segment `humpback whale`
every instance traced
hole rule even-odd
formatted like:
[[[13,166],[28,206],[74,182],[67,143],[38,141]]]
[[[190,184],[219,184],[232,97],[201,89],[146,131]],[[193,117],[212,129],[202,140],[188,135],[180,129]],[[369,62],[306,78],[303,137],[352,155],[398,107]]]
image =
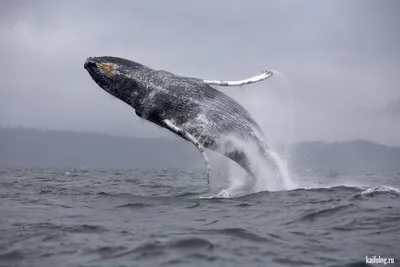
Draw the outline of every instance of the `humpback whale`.
[[[247,79],[235,81],[209,80],[193,77],[180,76],[164,70],[157,70],[133,61],[117,57],[106,56],[102,57],[88,57],[83,65],[92,78],[103,90],[132,107],[138,116],[172,132],[187,141],[195,145],[204,158],[207,169],[207,180],[209,184],[211,169],[204,148],[218,152],[237,163],[252,177],[256,177],[256,170],[249,160],[249,156],[246,151],[234,142],[235,138],[249,142],[253,142],[264,159],[266,164],[270,164],[273,170],[277,171],[277,166],[271,153],[269,145],[264,134],[259,126],[246,109],[233,99],[211,86],[239,86],[258,82],[269,78],[273,75],[272,71],[267,70],[256,76]]]

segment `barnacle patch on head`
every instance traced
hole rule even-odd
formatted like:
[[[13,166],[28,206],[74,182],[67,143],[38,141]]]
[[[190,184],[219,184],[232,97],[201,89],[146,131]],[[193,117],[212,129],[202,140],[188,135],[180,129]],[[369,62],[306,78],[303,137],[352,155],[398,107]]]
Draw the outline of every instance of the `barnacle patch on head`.
[[[109,77],[113,75],[116,69],[116,65],[111,63],[103,63],[99,65],[100,70],[108,76],[109,76]]]

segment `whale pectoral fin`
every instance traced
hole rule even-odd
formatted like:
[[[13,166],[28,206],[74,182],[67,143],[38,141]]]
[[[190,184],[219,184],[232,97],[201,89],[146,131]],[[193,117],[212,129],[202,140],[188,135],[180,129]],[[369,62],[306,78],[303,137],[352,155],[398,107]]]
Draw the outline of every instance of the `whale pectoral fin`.
[[[262,81],[269,78],[273,76],[273,71],[269,70],[266,70],[261,74],[247,79],[235,81],[227,81],[219,80],[221,81],[215,80],[203,80],[204,83],[209,85],[226,86],[240,86],[258,82]]]
[[[207,184],[209,184],[210,183],[211,169],[208,158],[205,152],[203,147],[197,139],[192,135],[186,131],[173,124],[172,120],[165,119],[163,122],[168,129],[175,133],[194,144],[198,150],[199,150],[202,155],[204,159],[207,170]]]

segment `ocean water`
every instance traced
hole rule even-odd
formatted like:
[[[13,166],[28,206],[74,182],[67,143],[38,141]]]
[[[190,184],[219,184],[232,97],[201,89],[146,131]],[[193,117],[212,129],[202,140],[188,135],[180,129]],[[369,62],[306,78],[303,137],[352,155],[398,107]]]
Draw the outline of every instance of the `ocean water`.
[[[207,187],[204,171],[174,170],[102,170],[68,169],[57,170],[43,169],[2,169],[0,173],[0,266],[235,266],[379,266],[366,264],[366,257],[377,256],[394,259],[396,263],[385,266],[399,266],[400,258],[400,172],[388,172],[350,173],[330,171],[302,171],[295,174],[298,188],[290,191],[262,192],[231,198],[209,198],[229,186],[222,174],[213,176],[211,185]]]

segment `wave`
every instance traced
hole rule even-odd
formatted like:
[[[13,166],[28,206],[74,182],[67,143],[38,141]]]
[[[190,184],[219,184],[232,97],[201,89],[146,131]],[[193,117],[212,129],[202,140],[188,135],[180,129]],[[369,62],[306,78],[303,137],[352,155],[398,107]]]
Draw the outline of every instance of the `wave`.
[[[275,239],[278,239],[278,236],[274,235],[272,235],[268,238],[244,229],[242,228],[224,228],[222,229],[217,229],[203,230],[202,233],[204,233],[214,235],[227,235],[244,240],[252,241],[257,242],[275,242]]]
[[[356,207],[358,205],[352,204],[347,204],[345,205],[340,205],[323,209],[318,210],[314,210],[308,211],[295,221],[300,222],[309,222],[314,221],[320,218],[325,218],[339,213],[339,214],[343,213],[343,212]]]
[[[214,250],[214,244],[207,239],[198,237],[188,237],[176,240],[170,241],[165,241],[159,240],[142,244],[133,249],[109,256],[108,258],[117,258],[126,257],[133,258],[137,260],[156,257],[165,255],[172,251],[173,251],[183,256],[203,255],[200,253]]]
[[[383,185],[379,186],[377,186],[368,188],[360,194],[363,196],[372,196],[381,193],[387,193],[392,194],[398,196],[400,196],[400,189],[394,187]]]

